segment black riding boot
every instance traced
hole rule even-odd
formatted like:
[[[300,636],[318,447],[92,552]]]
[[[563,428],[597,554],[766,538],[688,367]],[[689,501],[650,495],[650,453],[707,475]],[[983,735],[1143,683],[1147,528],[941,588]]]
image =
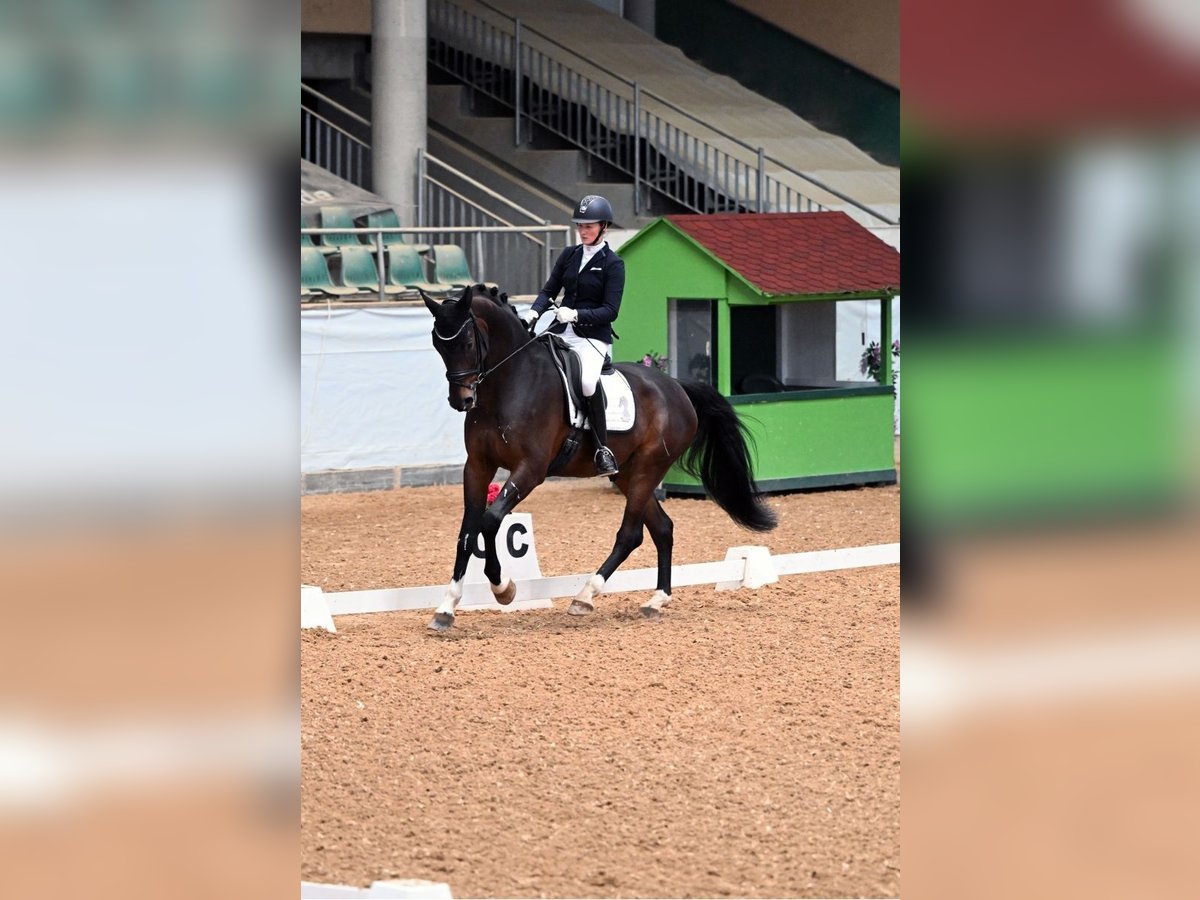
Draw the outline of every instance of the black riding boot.
[[[596,474],[609,476],[617,474],[618,470],[614,455],[607,446],[607,436],[605,410],[603,394],[599,387],[591,397],[586,398],[588,406],[588,414],[597,448],[594,458]]]

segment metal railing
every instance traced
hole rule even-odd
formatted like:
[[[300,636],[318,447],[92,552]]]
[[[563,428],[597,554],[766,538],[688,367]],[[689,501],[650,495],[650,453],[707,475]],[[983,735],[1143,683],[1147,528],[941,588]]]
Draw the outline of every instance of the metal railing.
[[[369,142],[351,133],[348,123],[355,122],[365,127],[367,135],[370,131],[369,121],[316,90],[301,83],[301,157],[351,183],[369,190],[371,186],[371,148]],[[335,123],[328,117],[316,111],[317,105],[344,119],[342,124]]]
[[[480,92],[514,109],[514,144],[522,142],[523,121],[533,122],[633,178],[635,214],[648,207],[650,189],[695,212],[748,211],[812,211],[827,208],[813,196],[827,195],[868,214],[878,223],[897,224],[881,213],[734,136],[724,132],[637,83],[581,57],[576,52],[481,0],[477,1],[501,22],[488,21],[449,0],[428,0],[429,60]],[[619,86],[616,90],[584,74],[584,70],[602,73]],[[549,45],[557,50],[555,57],[528,40],[532,36],[540,46]],[[562,55],[574,61],[571,65],[561,61]]]
[[[537,280],[535,291],[544,283],[557,248],[553,242],[560,229],[544,230],[551,223],[420,148],[418,152],[417,231],[425,236],[428,244],[459,243],[481,279],[504,285],[520,286],[506,289],[514,293],[527,292],[531,272]],[[304,142],[302,157],[361,187],[369,181],[370,145],[302,105],[302,115],[322,123],[316,140]],[[370,133],[371,121],[304,84],[302,90]],[[389,233],[387,229],[369,229],[365,232],[331,229],[304,229],[301,233]],[[480,231],[492,227],[502,227],[502,231]],[[532,230],[517,228],[525,225],[538,226]],[[354,152],[337,152],[348,147]]]
[[[317,238],[322,235],[356,235],[360,244],[372,247],[376,264],[377,284],[345,299],[364,299],[374,295],[381,301],[392,299],[382,287],[388,283],[387,249],[388,243],[400,243],[400,237],[419,238],[414,242],[422,252],[425,281],[433,282],[437,274],[435,261],[429,257],[431,251],[436,257],[436,245],[444,243],[461,246],[472,266],[472,274],[476,282],[495,282],[501,290],[513,295],[535,295],[546,281],[557,253],[566,247],[572,230],[568,226],[543,224],[508,226],[467,226],[322,228],[318,227],[301,228],[301,234]],[[523,250],[522,265],[514,267],[508,278],[495,277],[508,270],[488,268],[487,260],[510,258],[512,248]],[[334,285],[343,284],[338,267],[337,246],[319,246],[336,264],[330,268]],[[408,298],[417,297],[415,287]]]
[[[485,241],[478,232],[455,232],[446,230],[456,228],[547,226],[551,223],[425,151],[418,150],[418,171],[417,224],[427,229],[430,243],[453,243],[455,234],[466,235],[457,239],[476,271],[486,273],[486,280],[503,285],[525,284],[530,271],[542,274],[535,290],[540,288],[553,261],[552,235],[534,230],[517,230],[499,233]]]

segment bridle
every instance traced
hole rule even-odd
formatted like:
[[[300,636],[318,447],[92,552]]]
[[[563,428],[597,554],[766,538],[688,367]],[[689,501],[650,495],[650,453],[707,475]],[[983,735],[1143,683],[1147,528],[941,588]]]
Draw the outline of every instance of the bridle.
[[[433,338],[449,344],[460,336],[468,325],[472,326],[476,351],[476,365],[472,368],[445,373],[449,384],[471,390],[472,407],[477,403],[477,390],[487,370],[485,364],[487,349],[482,332],[473,313],[468,311],[468,317],[454,334],[448,337],[439,334],[435,323],[433,330]],[[474,381],[468,383],[465,379],[471,376],[477,376]]]
[[[434,339],[447,343],[458,339],[469,324],[473,328],[476,351],[476,365],[472,368],[445,373],[449,384],[470,390],[471,394],[472,407],[476,409],[478,388],[487,376],[494,372],[515,355],[536,342],[532,340],[520,346],[495,365],[489,368],[485,365],[489,346],[473,312],[468,311],[468,317],[453,335],[447,337],[439,334],[435,323],[432,333]],[[471,376],[477,376],[470,382],[464,380]]]

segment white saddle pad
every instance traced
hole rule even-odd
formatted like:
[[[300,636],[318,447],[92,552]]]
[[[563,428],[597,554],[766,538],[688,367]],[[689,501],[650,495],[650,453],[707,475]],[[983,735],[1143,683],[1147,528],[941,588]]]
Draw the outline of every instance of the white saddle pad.
[[[606,400],[606,429],[611,432],[621,432],[631,430],[635,421],[635,409],[632,391],[623,374],[617,369],[611,374],[601,375],[600,381],[604,391]],[[590,427],[590,423],[586,423],[583,413],[568,401],[571,407],[570,420],[575,427]]]

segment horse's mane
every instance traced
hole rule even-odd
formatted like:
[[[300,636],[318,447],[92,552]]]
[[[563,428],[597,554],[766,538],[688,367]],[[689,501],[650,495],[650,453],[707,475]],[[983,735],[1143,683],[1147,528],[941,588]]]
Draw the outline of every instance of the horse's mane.
[[[499,290],[496,286],[488,286],[478,283],[465,289],[459,299],[467,299],[469,303],[474,297],[479,296],[491,301],[500,307],[510,310],[514,316],[518,316],[516,308],[509,303],[508,294]]]

